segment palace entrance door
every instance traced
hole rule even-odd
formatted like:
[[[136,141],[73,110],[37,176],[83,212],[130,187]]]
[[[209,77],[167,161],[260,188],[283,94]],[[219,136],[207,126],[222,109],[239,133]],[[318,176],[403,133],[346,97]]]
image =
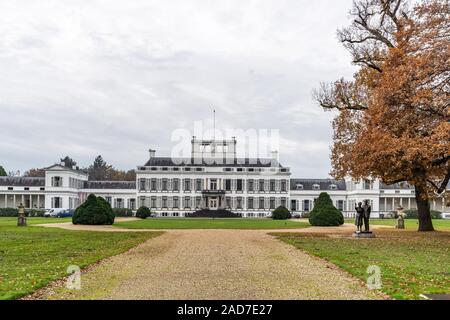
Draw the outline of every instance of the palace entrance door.
[[[217,210],[218,208],[218,198],[216,197],[209,197],[209,209],[212,210]]]

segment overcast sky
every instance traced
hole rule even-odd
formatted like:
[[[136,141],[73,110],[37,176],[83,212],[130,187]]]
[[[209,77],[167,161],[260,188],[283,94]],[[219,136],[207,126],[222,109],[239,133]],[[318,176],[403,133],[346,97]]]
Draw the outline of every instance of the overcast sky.
[[[117,168],[130,169],[145,163],[150,147],[156,149],[159,156],[170,156],[174,143],[170,138],[175,129],[193,130],[194,121],[201,121],[211,127],[212,108],[217,109],[217,129],[278,129],[280,136],[280,157],[283,164],[292,168],[293,177],[327,177],[330,170],[331,121],[333,114],[317,107],[311,97],[311,92],[322,81],[332,81],[342,76],[349,77],[354,71],[348,54],[337,41],[335,29],[349,24],[348,12],[351,7],[351,0],[195,0],[141,0],[111,1],[47,0],[31,1],[0,1],[0,163],[8,171],[48,166],[68,154],[82,166],[89,165],[98,153]]]

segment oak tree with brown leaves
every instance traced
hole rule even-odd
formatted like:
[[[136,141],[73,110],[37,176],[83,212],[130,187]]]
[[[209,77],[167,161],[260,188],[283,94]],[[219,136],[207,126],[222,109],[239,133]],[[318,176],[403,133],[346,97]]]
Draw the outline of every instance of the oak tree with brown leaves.
[[[338,31],[339,40],[351,54],[353,61],[359,68],[351,81],[341,79],[331,84],[323,84],[313,93],[320,106],[328,110],[339,110],[333,122],[334,140],[331,157],[333,168],[332,174],[336,177],[351,176],[356,179],[367,177],[378,178],[389,184],[406,181],[414,186],[419,218],[419,231],[434,231],[429,209],[430,198],[444,197],[450,178],[450,14],[449,0],[427,0],[416,4],[403,0],[360,0],[354,2],[351,14],[353,21],[349,27]]]

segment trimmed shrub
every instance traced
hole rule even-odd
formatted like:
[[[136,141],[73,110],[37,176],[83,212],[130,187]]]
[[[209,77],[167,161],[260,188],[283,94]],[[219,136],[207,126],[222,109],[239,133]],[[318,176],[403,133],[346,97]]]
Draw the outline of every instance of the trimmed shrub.
[[[149,208],[145,206],[141,206],[137,211],[136,213],[136,217],[143,219],[150,217],[151,213],[150,209]]]
[[[342,213],[334,206],[330,197],[327,192],[322,192],[319,196],[315,203],[314,208],[310,213],[309,221],[311,225],[316,226],[341,226],[344,222],[344,218]]]
[[[291,214],[289,210],[285,207],[283,206],[281,206],[277,208],[272,212],[272,219],[277,220],[286,220],[291,218]]]
[[[406,219],[418,219],[418,210],[416,209],[407,209],[409,210],[404,210],[404,212],[406,215]],[[434,219],[442,219],[442,213],[439,211],[434,210],[430,210],[431,218]]]
[[[72,219],[73,224],[92,225],[110,225],[114,223],[114,214],[110,205],[103,197],[97,197],[92,194],[88,196],[87,200],[76,209]]]
[[[114,215],[117,217],[132,217],[133,215],[133,211],[131,209],[125,208],[113,208]]]

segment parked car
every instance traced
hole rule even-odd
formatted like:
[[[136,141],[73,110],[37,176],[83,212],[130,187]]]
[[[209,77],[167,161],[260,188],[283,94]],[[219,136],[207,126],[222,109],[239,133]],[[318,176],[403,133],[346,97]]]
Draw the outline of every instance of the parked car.
[[[72,217],[74,214],[75,210],[73,209],[64,209],[64,210],[57,213],[56,217],[61,218]]]
[[[59,213],[63,211],[67,210],[69,209],[61,208],[54,208],[52,209],[46,209],[44,215],[44,217],[56,217],[58,214]]]

